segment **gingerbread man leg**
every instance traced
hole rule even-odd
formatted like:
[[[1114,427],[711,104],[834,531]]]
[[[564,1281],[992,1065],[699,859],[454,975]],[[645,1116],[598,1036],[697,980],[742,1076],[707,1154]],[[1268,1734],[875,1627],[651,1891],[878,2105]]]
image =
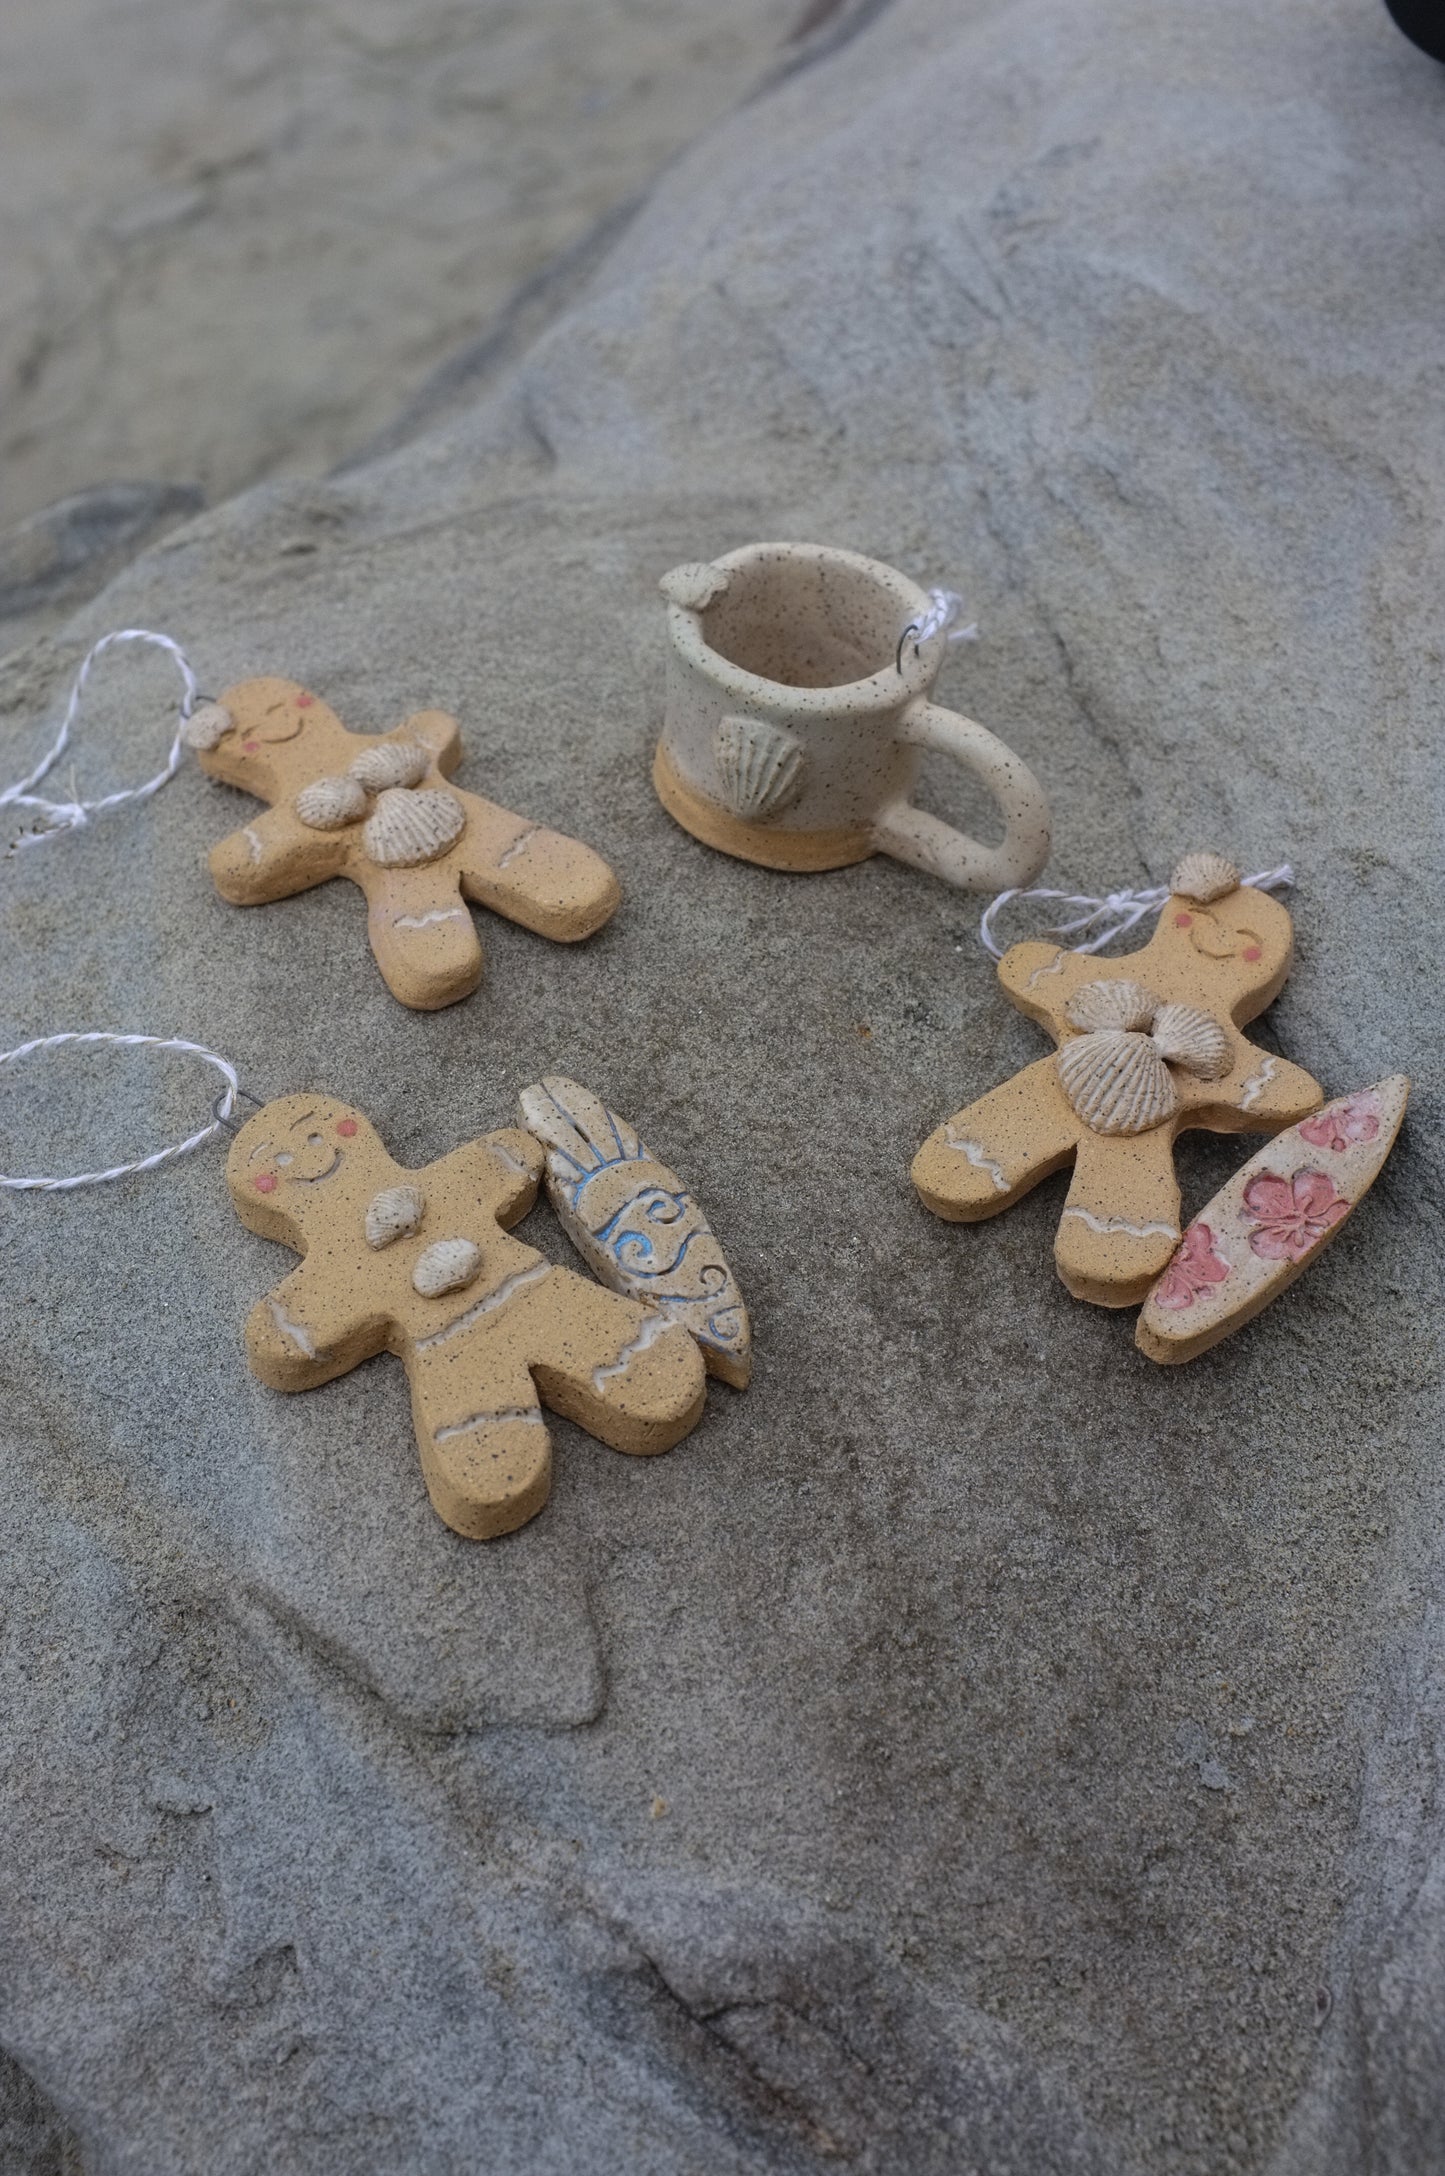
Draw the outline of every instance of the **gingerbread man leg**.
[[[979,1221],[1003,1211],[1044,1178],[1067,1164],[1079,1139],[1080,1123],[1058,1088],[1052,1058],[1045,1058],[985,1095],[937,1128],[916,1154],[910,1175],[922,1201],[935,1214],[949,1221]]]
[[[703,1356],[683,1326],[663,1314],[566,1270],[555,1270],[553,1276],[566,1280],[565,1313],[534,1362],[534,1374],[546,1404],[612,1447],[636,1456],[669,1451],[695,1424],[704,1409],[706,1378]]]
[[[440,1009],[469,995],[479,984],[483,970],[483,951],[470,911],[459,893],[457,876],[450,866],[434,864],[400,872],[352,872],[367,896],[369,941],[379,968],[392,994],[413,1009]]]
[[[1180,1196],[1173,1165],[1174,1134],[1167,1126],[1129,1138],[1104,1138],[1087,1132],[1079,1139],[1076,1165],[1055,1241],[1055,1262],[1061,1279],[1074,1296],[1109,1308],[1139,1304],[1179,1243]]]

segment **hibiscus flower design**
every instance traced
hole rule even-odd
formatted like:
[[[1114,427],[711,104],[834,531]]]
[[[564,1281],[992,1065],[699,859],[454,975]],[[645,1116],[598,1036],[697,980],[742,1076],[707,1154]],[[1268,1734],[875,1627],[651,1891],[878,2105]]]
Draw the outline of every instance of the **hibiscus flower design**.
[[[1336,1192],[1332,1181],[1324,1173],[1302,1168],[1290,1180],[1263,1172],[1250,1181],[1243,1194],[1244,1211],[1256,1223],[1248,1238],[1252,1252],[1265,1259],[1302,1262],[1333,1226],[1348,1215],[1351,1204]]]
[[[1301,1124],[1298,1129],[1301,1137],[1313,1145],[1335,1153],[1342,1153],[1351,1145],[1376,1139],[1380,1124],[1379,1098],[1369,1091],[1342,1100]]]
[[[1186,1231],[1181,1244],[1163,1274],[1153,1296],[1157,1306],[1176,1311],[1191,1307],[1200,1293],[1225,1280],[1229,1274],[1229,1266],[1214,1250],[1214,1235],[1206,1224],[1197,1221]]]

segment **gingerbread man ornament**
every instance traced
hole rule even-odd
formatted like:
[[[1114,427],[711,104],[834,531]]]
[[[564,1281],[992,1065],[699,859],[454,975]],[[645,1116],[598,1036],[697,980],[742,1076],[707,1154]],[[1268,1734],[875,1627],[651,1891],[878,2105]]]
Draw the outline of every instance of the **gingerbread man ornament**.
[[[1050,1173],[1073,1163],[1073,1176],[1054,1248],[1059,1275],[1075,1297],[1120,1308],[1141,1302],[1180,1242],[1180,1198],[1172,1161],[1176,1137],[1183,1129],[1274,1133],[1308,1116],[1323,1101],[1320,1086],[1307,1072],[1251,1044],[1240,1030],[1278,995],[1292,962],[1292,927],[1287,910],[1267,894],[1241,883],[1238,870],[1215,854],[1200,852],[1183,857],[1151,942],[1133,954],[1107,961],[1037,941],[1014,945],[999,965],[1000,980],[1013,1003],[1053,1034],[1059,1048],[960,1112],[933,1133],[914,1159],[912,1179],[925,1205],[944,1219],[975,1222],[1004,1210]]]
[[[459,726],[445,712],[419,712],[385,737],[351,734],[325,702],[289,680],[262,677],[239,684],[196,712],[187,734],[208,774],[272,804],[269,810],[218,844],[209,860],[221,896],[242,906],[273,902],[342,875],[366,895],[370,944],[388,986],[401,1002],[416,1009],[440,1008],[471,994],[482,976],[482,951],[466,901],[475,901],[548,938],[568,942],[587,937],[607,921],[619,901],[618,883],[607,864],[591,848],[445,782],[461,761]]]
[[[543,1403],[620,1452],[664,1453],[688,1433],[703,1412],[704,1358],[685,1328],[654,1309],[553,1264],[507,1231],[534,1203],[544,1161],[542,1146],[521,1129],[494,1131],[414,1173],[398,1167],[365,1117],[330,1097],[291,1094],[267,1103],[235,1136],[226,1174],[237,1213],[250,1229],[300,1251],[304,1260],[253,1308],[245,1329],[249,1365],[264,1383],[281,1392],[316,1388],[386,1349],[406,1366],[423,1473],[436,1512],[460,1535],[488,1539],[520,1527],[543,1507],[550,1491],[551,1451]]]

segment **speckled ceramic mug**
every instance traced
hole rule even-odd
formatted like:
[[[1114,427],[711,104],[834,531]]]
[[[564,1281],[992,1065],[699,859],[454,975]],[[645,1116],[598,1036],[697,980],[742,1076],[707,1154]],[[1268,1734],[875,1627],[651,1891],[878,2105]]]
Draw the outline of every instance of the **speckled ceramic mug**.
[[[1042,789],[1025,764],[985,728],[929,701],[947,647],[944,629],[918,640],[914,632],[934,615],[928,594],[888,566],[850,552],[802,543],[749,545],[714,562],[676,567],[663,580],[669,635],[665,721],[652,772],[659,797],[677,822],[709,846],[765,866],[799,872],[834,869],[883,851],[963,888],[994,891],[1031,882],[1049,850],[1049,811]],[[1005,826],[1002,842],[986,846],[913,805],[910,799],[922,751],[948,754],[982,781],[997,802]]]

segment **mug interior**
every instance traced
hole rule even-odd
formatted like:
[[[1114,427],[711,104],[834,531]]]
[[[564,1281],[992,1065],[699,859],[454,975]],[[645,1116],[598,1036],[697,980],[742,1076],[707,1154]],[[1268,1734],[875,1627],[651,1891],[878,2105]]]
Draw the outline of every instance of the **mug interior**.
[[[903,623],[898,597],[866,570],[836,558],[763,558],[730,570],[727,589],[701,614],[703,638],[712,651],[734,665],[765,680],[796,688],[842,687],[866,680],[894,663]]]

